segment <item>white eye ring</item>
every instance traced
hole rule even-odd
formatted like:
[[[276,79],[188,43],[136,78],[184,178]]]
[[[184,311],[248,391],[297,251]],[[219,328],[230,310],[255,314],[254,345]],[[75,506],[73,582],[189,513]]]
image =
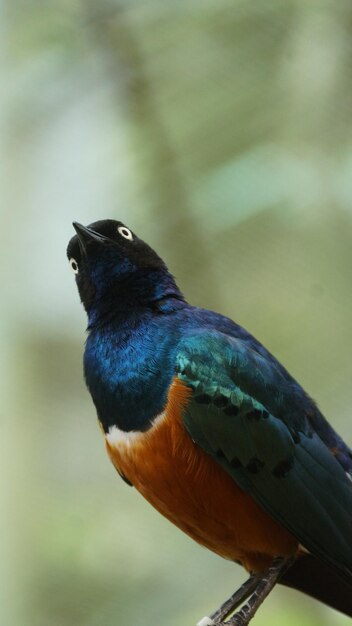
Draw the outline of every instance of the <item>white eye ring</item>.
[[[76,260],[73,258],[72,257],[69,261],[71,267],[75,274],[78,274],[79,270],[78,264]]]
[[[133,236],[131,231],[126,227],[122,226],[119,226],[117,230],[120,235],[129,240],[133,240]]]

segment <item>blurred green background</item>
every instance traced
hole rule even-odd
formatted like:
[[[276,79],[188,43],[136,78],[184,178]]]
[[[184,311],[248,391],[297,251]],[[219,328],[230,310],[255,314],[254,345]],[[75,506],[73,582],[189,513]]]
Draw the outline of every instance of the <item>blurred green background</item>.
[[[2,389],[0,432],[0,625],[8,626],[190,626],[215,607],[246,577],[240,568],[205,551],[161,518],[139,495],[119,480],[107,459],[92,405],[82,379],[81,361],[84,339],[85,317],[65,255],[73,218],[86,224],[109,216],[122,220],[161,253],[190,301],[228,314],[249,329],[275,353],[317,401],[326,415],[350,442],[352,379],[352,5],[350,1],[300,0],[125,0],[3,0],[0,5],[1,160],[0,167],[2,219],[1,240],[1,371]],[[298,593],[277,588],[254,619],[257,626],[344,626],[349,620]]]

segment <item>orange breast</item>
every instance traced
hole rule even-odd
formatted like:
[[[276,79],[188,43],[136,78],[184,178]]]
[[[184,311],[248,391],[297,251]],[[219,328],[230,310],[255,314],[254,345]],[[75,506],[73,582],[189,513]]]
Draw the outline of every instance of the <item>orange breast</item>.
[[[191,440],[182,423],[182,414],[191,392],[181,381],[175,379],[171,387],[165,412],[146,433],[134,434],[129,437],[106,438],[107,450],[114,465],[157,510],[199,543],[226,558],[240,562],[249,571],[260,571],[270,564],[274,556],[294,554],[298,548],[297,540],[268,515],[249,495],[242,491],[222,467]]]

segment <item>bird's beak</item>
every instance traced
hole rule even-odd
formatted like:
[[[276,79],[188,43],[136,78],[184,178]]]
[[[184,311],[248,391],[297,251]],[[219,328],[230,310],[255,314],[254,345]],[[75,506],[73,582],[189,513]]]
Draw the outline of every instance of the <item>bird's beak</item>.
[[[100,243],[105,243],[108,239],[108,238],[88,228],[77,222],[73,222],[73,226],[77,234],[78,239],[80,247],[83,253],[86,254],[88,245],[93,242]]]

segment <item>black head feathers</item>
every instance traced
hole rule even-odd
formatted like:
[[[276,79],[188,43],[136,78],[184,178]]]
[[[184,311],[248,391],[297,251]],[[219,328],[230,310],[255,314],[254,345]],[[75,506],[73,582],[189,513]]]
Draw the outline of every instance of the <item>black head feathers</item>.
[[[67,255],[74,273],[82,302],[91,319],[106,316],[121,311],[135,309],[169,297],[182,298],[174,280],[163,261],[150,246],[140,239],[126,226],[121,222],[108,219],[95,222],[86,227],[76,222],[72,223],[77,233],[70,241],[67,250]]]

